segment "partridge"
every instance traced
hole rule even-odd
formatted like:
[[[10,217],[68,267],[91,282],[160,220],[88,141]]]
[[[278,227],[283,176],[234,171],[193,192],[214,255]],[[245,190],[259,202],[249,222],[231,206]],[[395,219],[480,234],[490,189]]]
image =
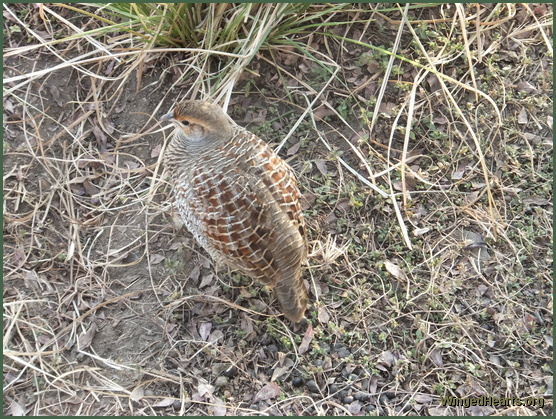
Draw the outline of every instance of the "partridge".
[[[173,194],[177,211],[187,227],[199,243],[217,263],[224,263],[250,277],[272,288],[284,315],[295,323],[304,318],[307,302],[307,291],[302,278],[301,266],[307,256],[307,244],[303,217],[299,199],[300,195],[292,169],[262,140],[244,128],[232,123],[219,106],[201,100],[188,100],[180,103],[168,114],[161,118],[174,124],[175,130],[165,153],[165,163],[173,182]]]

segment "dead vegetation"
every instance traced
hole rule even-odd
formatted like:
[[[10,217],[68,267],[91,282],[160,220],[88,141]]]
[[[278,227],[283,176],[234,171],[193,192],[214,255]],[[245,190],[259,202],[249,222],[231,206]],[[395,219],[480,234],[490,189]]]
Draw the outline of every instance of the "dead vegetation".
[[[67,5],[4,4],[4,80],[3,181],[4,415],[449,415],[453,414],[552,415],[552,6],[543,4],[411,5],[306,6],[292,22],[289,8],[268,4],[244,11],[240,6],[196,5],[200,26],[235,22],[240,13],[257,18],[236,21],[245,42],[219,49],[207,29],[194,47],[160,43],[164,20],[153,20],[158,31],[153,35],[138,27],[101,32],[106,25],[92,7],[74,11]],[[157,121],[179,99],[193,97],[217,99],[234,119],[271,143],[295,168],[304,197],[312,254],[305,274],[312,300],[306,327],[296,332],[278,316],[271,292],[233,272],[215,271],[204,253],[173,218],[168,178],[161,161],[170,130]],[[443,397],[490,397],[542,398],[544,406],[441,406]],[[254,37],[256,23],[269,30],[269,41]]]

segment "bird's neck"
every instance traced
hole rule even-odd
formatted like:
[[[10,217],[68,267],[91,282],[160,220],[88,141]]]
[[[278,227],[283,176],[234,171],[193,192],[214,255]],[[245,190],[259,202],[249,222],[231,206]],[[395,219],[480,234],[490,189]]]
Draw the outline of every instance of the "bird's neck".
[[[202,137],[188,136],[184,136],[180,131],[176,131],[168,147],[169,154],[178,158],[178,160],[184,161],[192,161],[206,154],[210,154],[216,149],[224,146],[233,138],[233,133],[220,133],[216,132],[212,133],[205,133]]]

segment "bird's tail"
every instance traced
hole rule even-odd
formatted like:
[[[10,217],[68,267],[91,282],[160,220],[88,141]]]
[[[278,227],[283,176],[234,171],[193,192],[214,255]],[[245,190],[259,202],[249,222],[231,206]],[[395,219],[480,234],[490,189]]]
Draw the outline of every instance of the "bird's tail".
[[[307,290],[302,277],[300,269],[296,269],[294,272],[286,276],[282,277],[274,288],[275,295],[281,307],[283,314],[294,323],[301,321],[304,317],[308,299]]]

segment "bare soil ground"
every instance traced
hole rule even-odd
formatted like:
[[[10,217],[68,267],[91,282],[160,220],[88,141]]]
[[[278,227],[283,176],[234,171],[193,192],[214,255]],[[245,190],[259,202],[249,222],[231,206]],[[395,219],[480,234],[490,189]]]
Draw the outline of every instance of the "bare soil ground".
[[[484,96],[450,83],[451,102],[438,77],[400,61],[388,80],[382,80],[388,59],[371,53],[364,46],[316,35],[299,39],[327,57],[321,65],[289,49],[262,49],[235,85],[228,111],[234,120],[277,146],[321,90],[322,94],[279,152],[296,171],[305,200],[311,255],[305,274],[311,297],[307,324],[298,330],[281,318],[271,292],[232,271],[215,271],[207,255],[173,216],[170,185],[161,158],[172,130],[157,121],[191,86],[191,80],[180,80],[180,54],[151,54],[138,69],[108,58],[79,66],[67,66],[33,78],[4,84],[3,183],[4,415],[448,415],[457,414],[552,415],[552,189],[552,57],[541,31],[552,37],[552,25],[538,26],[530,13],[520,6],[514,16],[485,31],[481,48],[489,53],[473,67],[474,82],[464,53],[451,36],[452,21],[434,27],[438,49],[454,49],[438,70],[468,87],[475,83]],[[369,21],[330,29],[337,36],[390,47],[400,24],[363,11],[343,18]],[[4,80],[54,67],[63,61],[44,47],[4,57]],[[543,399],[543,406],[441,407],[442,397],[496,396]],[[409,33],[402,35],[399,54],[416,60],[418,50]],[[82,53],[79,41],[57,49],[65,59]],[[4,50],[27,44],[26,36],[14,34],[4,40]],[[383,83],[387,83],[376,123],[371,123],[375,100]],[[552,15],[551,5],[534,9],[538,20]],[[339,70],[323,91],[330,77],[328,62],[337,63]],[[424,74],[411,106],[409,100],[413,84]],[[407,111],[411,107],[412,129],[406,137]],[[429,16],[410,16],[422,20],[438,18],[433,7]],[[423,34],[423,44],[432,49],[431,34]]]

